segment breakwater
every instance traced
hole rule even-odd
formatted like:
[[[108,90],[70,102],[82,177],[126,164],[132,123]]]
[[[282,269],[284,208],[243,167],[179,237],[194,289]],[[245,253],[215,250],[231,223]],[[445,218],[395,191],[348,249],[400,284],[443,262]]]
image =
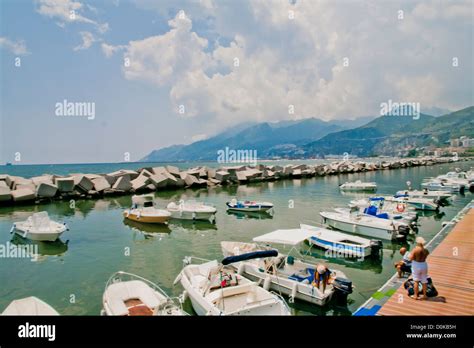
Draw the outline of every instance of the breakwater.
[[[45,174],[29,178],[4,174],[0,174],[0,205],[33,204],[56,200],[85,199],[91,199],[114,195],[123,195],[156,191],[198,187],[212,187],[226,185],[236,185],[254,182],[306,178],[310,177],[395,169],[422,166],[428,166],[454,162],[454,158],[432,157],[414,158],[372,162],[364,161],[340,161],[324,164],[271,165],[259,164],[255,166],[241,165],[223,166],[219,168],[212,168],[205,166],[199,166],[183,170],[171,165],[154,167],[143,167],[136,170],[122,169],[110,173],[98,174],[72,173],[68,175]]]

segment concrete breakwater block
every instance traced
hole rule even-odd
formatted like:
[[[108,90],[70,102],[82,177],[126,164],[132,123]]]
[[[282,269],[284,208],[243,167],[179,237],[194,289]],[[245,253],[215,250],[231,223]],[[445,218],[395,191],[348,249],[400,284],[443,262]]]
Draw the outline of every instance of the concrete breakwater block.
[[[51,175],[41,175],[43,176],[32,177],[31,179],[33,183],[35,186],[39,186],[42,183],[46,183],[53,184],[53,176]]]
[[[15,187],[16,190],[25,189],[29,189],[34,191],[36,190],[36,186],[33,184],[16,184]]]
[[[9,187],[6,187],[6,183],[5,186],[0,186],[0,202],[10,201],[12,198],[11,191]]]
[[[12,180],[9,175],[0,175],[0,181],[5,183],[9,188],[11,188]]]
[[[136,191],[145,189],[150,182],[150,178],[145,175],[141,175],[141,173],[136,179],[132,180],[131,181],[132,189]]]
[[[217,172],[216,170],[215,179],[216,179],[222,182],[228,180],[230,176],[230,173],[227,171],[222,170],[218,170]]]
[[[131,170],[122,170],[124,169],[109,173],[107,175],[115,177],[121,177],[126,175],[128,176],[131,181],[139,176],[139,173],[135,171]]]
[[[129,176],[128,175],[124,175],[119,177],[112,187],[114,190],[123,191],[130,191],[132,187],[131,181]]]
[[[86,193],[93,189],[94,186],[91,180],[89,179],[84,175],[77,175],[72,177],[74,178],[75,189],[80,191],[84,193]]]
[[[174,166],[172,166],[168,165],[167,167],[166,165],[166,170],[172,175],[176,177],[178,177],[180,173],[180,171],[178,167]]]
[[[162,188],[166,187],[168,183],[168,179],[165,175],[161,174],[153,174],[149,179],[151,183],[156,187],[154,188]]]
[[[57,178],[55,179],[55,183],[58,188],[59,192],[64,193],[72,192],[74,189],[75,185],[74,178],[72,177],[68,177],[64,178]]]
[[[13,189],[17,189],[17,186],[20,185],[34,185],[33,181],[30,179],[26,179],[22,177],[14,176],[11,177],[13,180],[11,188]]]
[[[246,182],[248,179],[246,175],[246,171],[238,171],[236,172],[237,180],[240,182]]]
[[[110,188],[111,186],[105,177],[101,176],[98,177],[92,180],[92,181],[94,188],[95,191],[100,192]]]
[[[38,197],[51,198],[55,196],[58,190],[58,187],[52,183],[42,182],[36,187],[36,194]]]
[[[35,191],[27,188],[23,189],[20,189],[11,191],[11,195],[12,195],[14,201],[17,202],[28,201],[35,200],[36,196]]]

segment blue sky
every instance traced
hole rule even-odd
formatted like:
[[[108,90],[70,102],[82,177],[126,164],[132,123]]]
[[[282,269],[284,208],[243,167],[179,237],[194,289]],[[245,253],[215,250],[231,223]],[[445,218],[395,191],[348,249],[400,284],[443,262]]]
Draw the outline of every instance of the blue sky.
[[[19,1],[7,0],[0,3],[1,19],[0,47],[1,59],[1,121],[0,162],[14,161],[15,153],[21,153],[21,163],[119,162],[124,160],[124,153],[129,152],[131,161],[138,160],[153,149],[205,138],[240,122],[253,121],[272,121],[317,117],[325,120],[353,118],[378,114],[382,101],[419,102],[423,111],[433,108],[456,110],[473,104],[472,2],[389,1],[382,6],[376,1],[270,1],[184,0],[88,1],[56,0]],[[56,117],[55,104],[64,101],[95,103],[96,116],[92,121],[82,117]],[[288,114],[288,105],[293,105],[296,113]],[[21,58],[21,67],[14,66],[17,58]],[[130,66],[123,66],[127,58]]]

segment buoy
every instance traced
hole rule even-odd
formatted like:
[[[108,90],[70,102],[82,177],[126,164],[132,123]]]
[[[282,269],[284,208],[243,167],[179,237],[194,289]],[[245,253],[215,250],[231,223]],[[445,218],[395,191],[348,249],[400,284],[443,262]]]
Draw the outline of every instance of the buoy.
[[[264,281],[263,288],[268,291],[270,287],[271,281],[271,277],[269,276],[267,276]]]

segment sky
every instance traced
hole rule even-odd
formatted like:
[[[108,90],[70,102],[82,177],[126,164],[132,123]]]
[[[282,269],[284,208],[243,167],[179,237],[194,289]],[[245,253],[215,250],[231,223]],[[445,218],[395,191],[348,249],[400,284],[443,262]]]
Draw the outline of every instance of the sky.
[[[315,117],[325,120],[349,119],[380,114],[380,105],[389,101],[420,103],[422,111],[456,110],[473,105],[473,1],[438,1],[266,0],[92,0],[1,0],[0,5],[0,128],[0,162],[14,162],[20,164],[138,161],[153,149],[205,139],[237,124],[250,121],[264,122]],[[69,103],[63,111],[57,105]],[[81,104],[90,107],[81,111]]]

